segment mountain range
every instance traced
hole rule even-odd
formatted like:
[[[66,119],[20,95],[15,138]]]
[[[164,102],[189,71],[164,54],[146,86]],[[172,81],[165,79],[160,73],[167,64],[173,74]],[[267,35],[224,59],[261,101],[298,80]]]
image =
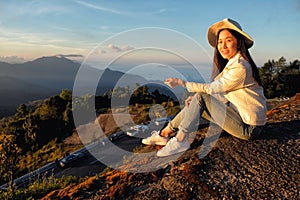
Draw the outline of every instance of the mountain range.
[[[62,89],[67,89],[72,90],[73,88],[77,73],[82,65],[75,61],[70,60],[64,57],[56,56],[51,56],[49,57],[43,57],[27,62],[19,64],[11,64],[3,62],[0,62],[0,117],[6,116],[14,113],[16,108],[23,103],[25,104],[30,101],[46,98],[53,95],[58,95]],[[108,92],[117,84],[120,86],[129,86],[131,89],[135,87],[136,83],[140,83],[142,85],[149,82],[149,81],[140,76],[131,74],[124,74],[123,72],[110,70],[109,68],[102,70],[87,66],[83,78],[79,80],[83,81],[80,89],[87,93],[94,87],[89,80],[98,80],[100,75],[101,77],[96,88],[96,95],[103,95],[104,92]],[[163,86],[159,86],[158,87],[163,88]]]

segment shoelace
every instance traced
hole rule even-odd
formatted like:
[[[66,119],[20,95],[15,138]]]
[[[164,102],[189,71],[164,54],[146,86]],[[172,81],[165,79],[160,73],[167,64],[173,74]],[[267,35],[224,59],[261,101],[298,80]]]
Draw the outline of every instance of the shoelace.
[[[165,148],[169,148],[167,147],[174,142],[176,138],[177,137],[172,137],[174,138],[171,138],[169,142],[168,141],[167,145],[162,148],[162,150],[167,149]]]
[[[155,130],[151,132],[151,135],[155,135],[160,133],[161,132]]]

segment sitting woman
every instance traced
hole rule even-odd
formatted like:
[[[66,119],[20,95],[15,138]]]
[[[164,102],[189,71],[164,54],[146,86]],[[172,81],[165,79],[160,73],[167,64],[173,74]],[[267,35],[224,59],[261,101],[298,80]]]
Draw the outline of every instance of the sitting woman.
[[[148,145],[164,145],[164,147],[157,152],[157,156],[161,157],[176,154],[187,150],[190,146],[186,136],[199,122],[199,117],[215,123],[228,133],[240,139],[248,140],[260,134],[266,122],[266,99],[264,95],[257,67],[252,59],[248,50],[253,44],[253,39],[243,31],[241,27],[236,21],[227,18],[212,25],[208,30],[208,42],[215,48],[214,59],[214,66],[217,72],[213,78],[212,82],[208,84],[191,82],[186,82],[177,78],[167,78],[164,83],[172,88],[179,86],[185,87],[190,92],[195,92],[195,96],[189,97],[186,101],[186,105],[182,111],[161,131],[156,131],[149,137],[142,140],[142,143]],[[177,131],[176,136],[171,138],[168,136]]]

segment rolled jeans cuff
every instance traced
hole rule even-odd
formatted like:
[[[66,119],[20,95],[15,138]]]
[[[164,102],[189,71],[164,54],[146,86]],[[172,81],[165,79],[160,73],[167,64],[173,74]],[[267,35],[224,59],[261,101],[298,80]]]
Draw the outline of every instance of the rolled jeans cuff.
[[[178,127],[176,127],[172,125],[172,121],[170,121],[167,125],[168,129],[169,127],[173,133],[177,132],[178,131]]]

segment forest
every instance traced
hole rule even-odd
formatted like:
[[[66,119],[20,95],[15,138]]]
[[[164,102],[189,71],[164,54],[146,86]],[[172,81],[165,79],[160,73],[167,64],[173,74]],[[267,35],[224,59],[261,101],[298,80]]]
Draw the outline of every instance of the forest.
[[[123,99],[131,93],[128,87],[122,88],[118,87],[110,91],[109,95],[105,93],[101,96],[86,95],[72,99],[72,93],[70,90],[62,90],[60,94],[56,96],[52,96],[33,105],[27,106],[23,103],[17,108],[16,113],[12,116],[0,119],[0,185],[6,182],[12,183],[13,179],[44,165],[56,159],[62,157],[64,153],[69,152],[81,146],[64,145],[63,140],[69,136],[74,132],[75,126],[73,120],[72,110],[75,106],[78,109],[85,109],[85,106],[88,106],[90,101],[95,101],[95,111],[98,115],[102,113],[110,113],[110,106],[111,98],[115,98]],[[140,104],[143,102],[146,104],[160,104],[165,102],[174,101],[169,96],[162,94],[157,90],[150,92],[147,86],[139,86],[138,83],[130,98],[130,105]],[[94,120],[83,117],[81,124],[89,123]],[[72,100],[74,104],[72,109]]]

